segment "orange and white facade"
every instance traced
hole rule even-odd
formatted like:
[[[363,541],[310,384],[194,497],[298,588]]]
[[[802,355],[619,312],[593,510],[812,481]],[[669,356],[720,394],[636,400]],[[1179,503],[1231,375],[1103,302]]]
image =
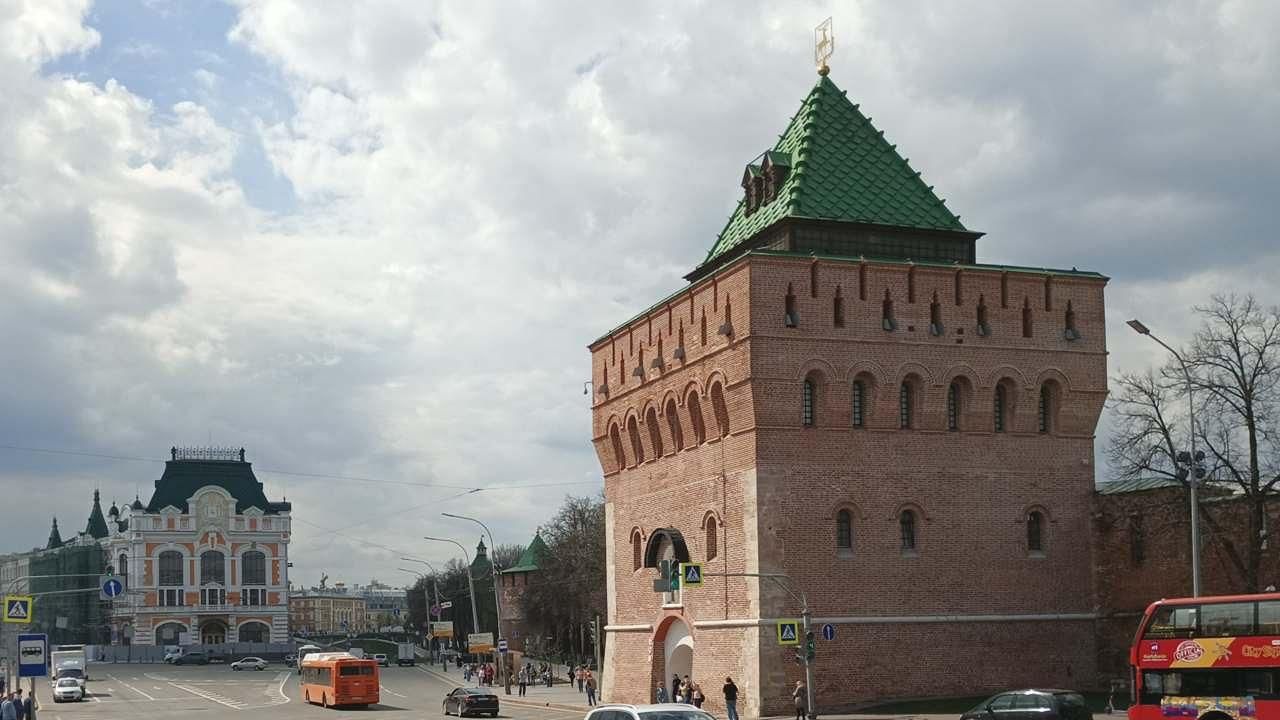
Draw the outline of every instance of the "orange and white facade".
[[[109,519],[110,536],[102,541],[108,552],[108,562],[126,582],[129,593],[114,603],[112,635],[137,645],[218,644],[240,642],[286,642],[289,636],[288,547],[291,532],[290,503],[267,501],[241,450],[174,450],[149,504],[137,500]]]

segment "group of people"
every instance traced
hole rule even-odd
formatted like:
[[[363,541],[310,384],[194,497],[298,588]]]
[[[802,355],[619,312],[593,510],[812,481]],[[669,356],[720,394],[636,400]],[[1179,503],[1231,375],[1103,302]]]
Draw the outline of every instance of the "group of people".
[[[488,686],[492,686],[496,675],[495,667],[491,664],[480,664],[473,663],[463,666],[464,681],[469,682],[475,677],[477,685]]]
[[[526,663],[515,675],[515,680],[518,687],[518,696],[525,696],[528,686],[542,684],[549,688],[553,686],[553,674],[550,665],[544,663],[536,667],[531,663]]]
[[[590,708],[596,705],[596,697],[598,689],[598,684],[593,672],[584,665],[579,666],[571,669],[571,677],[576,680],[579,692],[587,694],[587,703]]]
[[[24,697],[22,689],[17,690],[0,696],[0,720],[35,720],[35,712],[36,706],[33,702],[33,696]]]
[[[670,695],[665,685],[659,684],[656,689],[656,702],[661,703],[673,702],[693,705],[699,708],[705,703],[706,697],[699,683],[693,682],[687,674],[683,678],[677,674],[672,676]],[[722,690],[725,699],[727,720],[738,720],[736,705],[738,696],[738,688],[731,677],[726,677]]]

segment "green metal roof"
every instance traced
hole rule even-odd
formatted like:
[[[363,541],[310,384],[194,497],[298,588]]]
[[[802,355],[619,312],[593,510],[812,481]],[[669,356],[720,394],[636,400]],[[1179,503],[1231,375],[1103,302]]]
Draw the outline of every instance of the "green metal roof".
[[[266,514],[276,514],[290,509],[290,502],[268,502],[261,484],[252,471],[251,463],[240,461],[194,460],[173,460],[167,462],[162,477],[155,482],[155,490],[147,506],[147,512],[157,512],[170,505],[185,513],[189,512],[187,500],[203,487],[212,485],[224,489],[236,499],[236,512],[241,513],[250,507],[257,507]]]
[[[747,216],[745,202],[741,200],[703,262],[704,266],[783,217],[839,220],[906,228],[968,232],[957,215],[951,212],[909,164],[834,83],[825,75],[818,80],[774,148],[765,155],[776,162],[781,154],[793,168],[774,199]]]
[[[523,572],[530,572],[539,570],[539,563],[542,562],[549,550],[539,533],[535,535],[518,560],[515,566],[503,570],[504,573]]]

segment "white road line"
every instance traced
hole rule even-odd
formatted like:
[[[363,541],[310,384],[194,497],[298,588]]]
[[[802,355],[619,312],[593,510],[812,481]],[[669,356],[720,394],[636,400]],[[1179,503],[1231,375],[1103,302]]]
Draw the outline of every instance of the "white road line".
[[[204,691],[181,684],[170,682],[169,684],[174,687],[210,701],[215,702],[233,709],[240,710],[244,708],[245,703],[233,700],[224,696],[214,693]]]
[[[136,692],[149,700],[155,700],[155,698],[143,691],[119,679],[109,675],[110,678],[125,687]],[[153,689],[159,690],[159,687]]]
[[[409,697],[407,696],[389,689],[384,685],[380,685],[381,690],[395,696],[400,697]]]

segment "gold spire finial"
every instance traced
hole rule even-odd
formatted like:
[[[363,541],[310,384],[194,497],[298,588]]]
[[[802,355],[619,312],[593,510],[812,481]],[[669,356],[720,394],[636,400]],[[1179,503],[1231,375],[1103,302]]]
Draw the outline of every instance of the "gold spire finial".
[[[828,61],[833,53],[835,45],[832,18],[829,17],[815,28],[815,42],[814,55],[815,63],[819,76],[826,76],[829,72]]]

